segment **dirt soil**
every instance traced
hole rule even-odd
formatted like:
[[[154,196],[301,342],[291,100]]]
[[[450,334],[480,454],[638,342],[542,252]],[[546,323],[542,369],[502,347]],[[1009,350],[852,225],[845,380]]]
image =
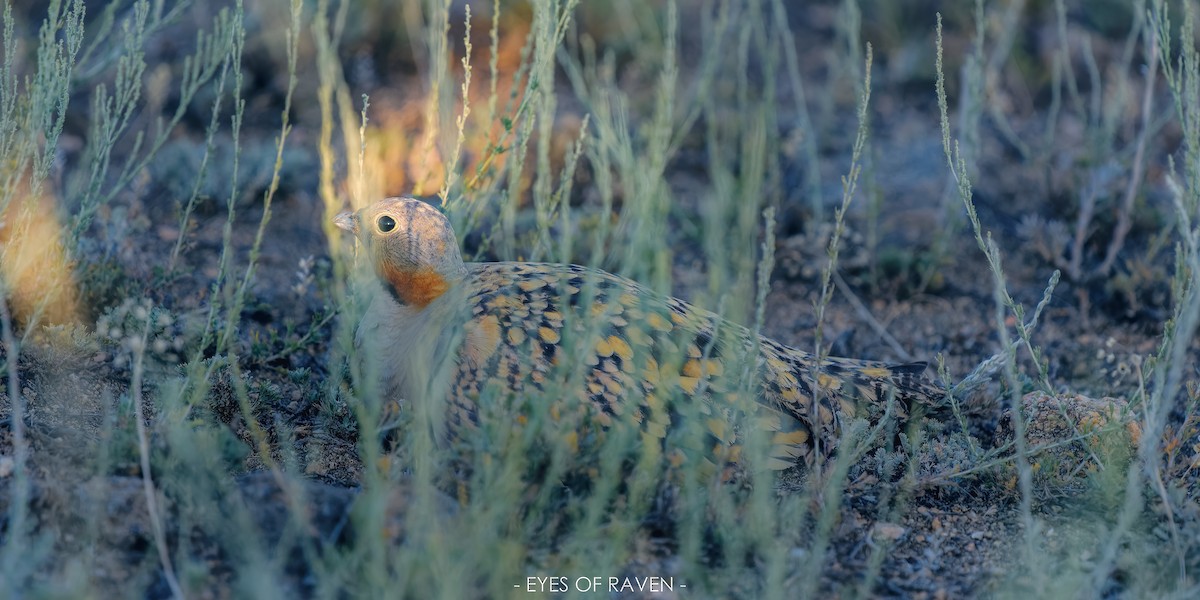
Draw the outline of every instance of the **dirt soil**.
[[[942,150],[934,92],[932,39],[920,38],[877,44],[866,193],[877,194],[881,208],[874,255],[867,250],[868,202],[856,200],[849,213],[840,274],[847,285],[834,295],[824,326],[834,354],[890,361],[942,359],[956,380],[999,350],[991,271],[967,228],[960,229],[930,281],[922,285],[920,257],[928,256],[935,232],[946,229],[945,202],[956,203]],[[166,597],[140,484],[134,440],[112,438],[131,417],[127,404],[129,373],[110,344],[80,343],[78,352],[29,346],[19,362],[32,448],[33,511],[40,532],[53,534],[51,553],[75,550],[85,528],[99,540],[90,576],[115,590],[145,589],[147,597]],[[354,534],[347,523],[363,470],[352,431],[335,428],[318,395],[329,372],[330,292],[297,277],[301,259],[310,258],[319,281],[331,267],[316,188],[314,139],[319,119],[313,102],[298,105],[284,175],[244,314],[246,348],[264,339],[295,340],[315,321],[319,329],[297,349],[244,365],[243,375],[264,424],[283,422],[297,435],[292,448],[304,473],[315,530],[303,533],[333,544]],[[879,546],[885,547],[873,596],[951,599],[986,594],[1011,581],[1024,532],[1014,471],[1001,465],[973,476],[919,480],[894,522],[879,506],[879,482],[853,481],[846,492],[820,589],[834,596],[852,595]],[[1176,151],[1180,136],[1173,121],[1149,139],[1147,172],[1136,221],[1116,273],[1135,282],[1123,287],[1109,278],[1062,278],[1034,335],[1047,362],[1049,380],[1061,390],[1094,398],[1130,398],[1136,390],[1135,358],[1153,355],[1170,309],[1167,282],[1173,268],[1169,250],[1150,255],[1154,236],[1172,227],[1164,159]],[[178,337],[191,335],[183,322],[201,318],[220,254],[226,212],[216,199],[199,205],[175,275],[162,277],[163,248],[178,239],[179,181],[190,182],[202,142],[204,116],[196,114],[139,182],[102,210],[91,230],[91,250],[79,263],[79,279],[105,287],[87,298],[91,324],[127,294],[149,296],[176,316]],[[1058,121],[1049,156],[1020,156],[991,119],[983,119],[974,196],[981,220],[1001,250],[1011,296],[1032,311],[1056,265],[1039,250],[1037,223],[1074,223],[1080,193],[1099,170],[1087,164],[1083,125],[1065,112]],[[825,238],[808,226],[807,200],[796,194],[782,208],[764,334],[800,348],[811,346]],[[834,39],[835,2],[817,2],[791,16],[808,92],[833,96],[838,106],[821,130],[820,165],[829,219],[847,163],[855,124],[850,83],[831,74],[827,48]],[[242,147],[247,156],[269,155],[276,134],[281,80],[260,75],[273,60],[253,40],[248,47],[250,111]],[[1032,509],[1046,539],[1072,549],[1083,535],[1075,493],[1092,485],[1085,469],[1034,498]],[[994,101],[1009,103],[1009,124],[1019,138],[1044,136],[1049,83],[1013,92],[997,81]],[[1009,391],[998,378],[968,399],[972,434],[987,448],[1002,434]],[[276,483],[249,458],[233,489],[251,501],[260,523],[279,522],[287,509]],[[707,187],[703,134],[691,135],[668,168],[667,178],[677,198]],[[245,264],[262,208],[262,178],[252,179],[232,231],[236,264]],[[690,299],[706,284],[695,258],[703,254],[674,232],[675,295]],[[348,82],[383,105],[391,90],[422,85],[416,71],[399,70]],[[249,441],[225,373],[211,393],[213,410],[241,442]],[[1095,267],[1107,247],[1116,201],[1109,201],[1087,241],[1085,268]],[[119,449],[110,461],[125,470],[100,479],[86,474],[79,462],[106,443]],[[1017,42],[1028,57],[1042,57],[1053,22],[1047,18]],[[1092,33],[1093,50],[1108,57],[1123,40],[1073,21],[1069,26]],[[286,569],[296,593],[311,591],[302,556],[295,556]],[[796,189],[807,189],[799,156],[776,156]],[[87,131],[69,126],[62,144],[66,170],[80,159],[69,151]],[[887,25],[864,15],[864,39],[887,36]],[[934,433],[924,448],[933,463],[945,438]],[[1107,590],[1120,596],[1125,565],[1119,563]],[[968,45],[961,28],[947,34],[947,46],[962,49]],[[0,455],[11,455],[11,427],[0,428]],[[1105,193],[1118,198],[1125,176],[1123,171],[1106,186]],[[789,101],[780,102],[780,123],[797,122]],[[1026,355],[1021,366],[1027,390],[1037,373]],[[684,201],[672,219],[694,219]],[[885,340],[872,320],[899,342],[900,352]],[[251,159],[242,169],[261,174],[265,166]],[[192,551],[204,556],[206,540],[194,539]],[[1160,89],[1156,106],[1169,107],[1170,96]],[[9,494],[0,490],[0,511],[7,510]],[[930,14],[919,30],[932,32]],[[156,366],[170,373],[169,359]]]

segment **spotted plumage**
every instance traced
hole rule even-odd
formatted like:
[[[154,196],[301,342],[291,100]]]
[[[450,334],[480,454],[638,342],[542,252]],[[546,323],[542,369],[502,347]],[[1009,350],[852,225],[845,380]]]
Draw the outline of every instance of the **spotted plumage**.
[[[612,274],[576,265],[513,262],[463,263],[450,222],[433,207],[413,199],[391,198],[336,218],[337,225],[355,234],[364,246],[380,285],[357,332],[357,341],[375,360],[388,397],[405,402],[445,402],[444,437],[460,439],[479,424],[488,399],[538,396],[552,399],[543,409],[563,428],[563,439],[573,446],[622,424],[637,428],[644,442],[672,446],[671,460],[689,460],[687,450],[701,450],[709,460],[738,460],[746,427],[758,427],[768,433],[767,467],[782,468],[813,459],[815,449],[834,451],[845,419],[866,414],[892,396],[892,415],[903,419],[912,403],[936,404],[944,391],[922,377],[925,363],[893,364],[828,357],[817,370],[812,355],[754,334],[746,328]],[[701,424],[700,444],[664,443],[697,421]]]

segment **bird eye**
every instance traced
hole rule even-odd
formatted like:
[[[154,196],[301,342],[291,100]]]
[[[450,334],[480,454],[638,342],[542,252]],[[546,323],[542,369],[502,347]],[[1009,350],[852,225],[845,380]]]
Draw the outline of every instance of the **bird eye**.
[[[394,219],[385,215],[378,218],[377,224],[380,231],[385,233],[393,230],[397,224]]]

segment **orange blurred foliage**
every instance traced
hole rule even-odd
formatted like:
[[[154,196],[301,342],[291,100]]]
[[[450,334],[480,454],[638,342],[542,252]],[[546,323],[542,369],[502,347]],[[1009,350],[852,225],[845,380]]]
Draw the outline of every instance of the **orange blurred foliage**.
[[[62,242],[62,229],[57,219],[56,200],[50,193],[44,192],[36,196],[26,190],[17,193],[0,217],[0,269],[8,294],[8,300],[14,319],[23,326],[77,323],[79,319],[78,295],[67,253]]]
[[[379,94],[372,100],[370,119],[366,132],[365,171],[375,178],[374,184],[383,195],[411,194],[429,195],[438,193],[445,180],[449,150],[441,135],[452,141],[458,130],[440,131],[438,126],[455,128],[454,120],[463,112],[462,84],[464,73],[461,56],[448,49],[449,76],[443,83],[443,93],[454,96],[453,114],[448,118],[435,112],[437,107],[429,89]],[[471,80],[467,97],[471,112],[464,126],[457,170],[462,175],[459,183],[469,190],[485,186],[490,173],[501,172],[512,155],[511,148],[515,135],[504,136],[503,118],[514,120],[524,97],[527,74],[519,81],[513,81],[521,66],[521,52],[530,31],[529,13],[525,11],[511,11],[502,14],[499,27],[495,89],[495,114],[488,119],[492,85],[490,78],[490,16],[476,17],[472,22]],[[581,119],[572,113],[556,121],[550,151],[552,168],[557,171],[578,137]],[[521,190],[528,189],[535,163],[531,157],[522,173]],[[496,145],[504,146],[504,151],[497,151]]]

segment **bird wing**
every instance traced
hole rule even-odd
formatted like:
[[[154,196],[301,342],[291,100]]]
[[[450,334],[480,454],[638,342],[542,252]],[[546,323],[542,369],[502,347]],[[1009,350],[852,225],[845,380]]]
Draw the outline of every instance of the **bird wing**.
[[[834,447],[842,415],[853,414],[856,401],[885,399],[888,389],[898,389],[899,404],[906,405],[905,385],[919,377],[918,364],[893,366],[845,359],[827,359],[815,377],[811,355],[755,335],[747,329],[677,299],[655,293],[630,280],[582,266],[534,263],[468,263],[467,322],[453,392],[461,407],[475,407],[489,385],[522,398],[534,391],[560,399],[547,410],[551,419],[569,424],[568,442],[575,444],[598,436],[618,421],[635,423],[644,438],[662,441],[673,435],[688,441],[671,445],[694,448],[736,460],[743,442],[742,429],[750,422],[769,433],[769,466],[783,468],[812,457],[812,432],[820,429],[825,449]],[[458,415],[457,419],[478,419],[475,414]],[[813,410],[813,390],[821,400]]]

